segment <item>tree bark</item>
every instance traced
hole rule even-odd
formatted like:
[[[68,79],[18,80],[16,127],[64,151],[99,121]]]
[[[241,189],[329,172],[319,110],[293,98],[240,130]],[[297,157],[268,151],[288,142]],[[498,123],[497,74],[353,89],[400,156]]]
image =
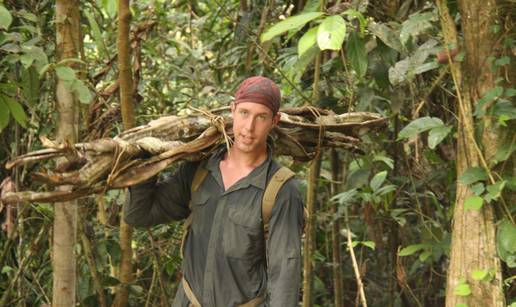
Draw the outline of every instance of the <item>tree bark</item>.
[[[321,155],[319,151],[311,163],[308,174],[307,193],[306,208],[308,212],[308,215],[306,223],[306,230],[304,244],[303,267],[303,301],[302,303],[303,307],[308,307],[313,305],[313,298],[312,294],[313,282],[312,254],[316,247],[315,242],[316,227],[314,214],[315,210],[315,206],[317,186],[317,180],[319,176],[321,161]],[[321,54],[316,56],[315,66],[312,101],[318,101],[320,96],[319,91],[319,84],[321,60]]]
[[[457,176],[463,174],[467,169],[477,166],[487,167],[484,158],[491,153],[491,148],[496,147],[497,138],[488,118],[480,118],[476,124],[473,115],[473,103],[483,96],[486,91],[494,86],[495,75],[486,59],[491,57],[496,38],[491,29],[496,20],[496,4],[494,0],[465,0],[459,2],[464,40],[465,59],[461,71],[454,62],[450,62],[453,79],[458,90],[459,105],[458,110],[459,116],[457,150]],[[469,187],[458,182],[457,186],[452,233],[450,260],[447,278],[446,299],[446,306],[452,307],[462,303],[471,306],[504,306],[500,261],[496,253],[494,215],[492,205],[485,203],[479,211],[464,209],[464,202],[473,194]],[[438,1],[443,28],[448,27],[454,27],[444,1]],[[473,279],[471,275],[474,270],[487,270],[493,273],[493,279],[478,281]],[[484,152],[480,152],[480,140],[475,140],[474,125],[484,123],[484,131],[482,136]],[[467,283],[472,291],[469,295],[457,295],[457,287],[462,283]],[[448,42],[457,41],[454,30],[443,30],[444,34],[448,33]],[[488,142],[485,136],[489,136]]]
[[[52,264],[53,268],[53,290],[52,305],[56,307],[63,306],[63,307],[76,306],[76,261],[74,250],[77,238],[77,201],[54,203],[53,252]],[[78,58],[81,42],[79,0],[56,0],[56,49],[58,61],[69,58]],[[59,116],[57,124],[57,142],[72,144],[77,142],[79,118],[79,108],[77,100],[62,80],[58,79],[56,90],[56,105]],[[57,163],[63,163],[67,159],[62,159]],[[64,186],[60,189],[70,189]]]
[[[333,266],[332,264],[334,291],[334,301],[335,307],[342,307],[343,305],[342,271],[341,266],[340,219],[336,219],[332,225],[332,258]],[[331,194],[333,196],[337,194],[339,184],[337,183],[341,178],[340,174],[341,172],[341,163],[339,159],[337,151],[333,148],[331,151],[331,169],[332,173]],[[338,208],[338,204],[336,201],[332,206],[331,210],[332,216],[336,216]]]
[[[134,110],[132,98],[133,92],[133,87],[131,61],[130,38],[129,39],[131,15],[129,0],[118,0],[118,35],[117,39],[118,57],[120,91],[120,101],[123,124],[126,131],[134,126]],[[117,290],[113,306],[121,307],[127,305],[128,295],[129,294],[128,287],[133,280],[132,263],[132,257],[133,253],[131,244],[133,232],[133,228],[129,225],[121,217],[120,222],[120,237],[121,259],[119,274],[119,278],[121,283]]]

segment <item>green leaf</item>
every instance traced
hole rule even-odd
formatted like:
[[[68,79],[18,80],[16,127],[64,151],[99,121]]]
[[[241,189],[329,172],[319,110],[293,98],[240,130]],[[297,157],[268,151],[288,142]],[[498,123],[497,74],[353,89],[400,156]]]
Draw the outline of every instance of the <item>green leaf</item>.
[[[464,209],[467,210],[476,210],[476,211],[480,210],[483,204],[484,199],[482,197],[476,196],[471,196],[465,200],[464,205]]]
[[[313,46],[300,57],[298,57],[295,63],[289,73],[289,76],[296,82],[300,82],[301,77],[306,69],[310,63],[312,63],[315,58],[320,52],[320,50],[318,46]]]
[[[77,79],[73,81],[72,89],[81,103],[86,104],[90,103],[93,98],[92,94],[82,80]]]
[[[389,193],[396,190],[398,187],[395,185],[385,185],[378,189],[375,193],[376,195],[380,195],[381,196]]]
[[[486,279],[486,276],[487,278],[489,273],[488,270],[474,270],[471,274],[472,279],[475,280],[480,281]]]
[[[488,179],[488,178],[487,174],[483,168],[479,167],[473,167],[468,169],[463,173],[459,176],[458,181],[463,184],[468,185],[479,181],[483,181]]]
[[[510,63],[510,57],[508,56],[503,56],[499,58],[500,59],[495,60],[494,64],[497,66],[501,66],[506,65]]]
[[[3,96],[3,98],[4,102],[8,105],[10,112],[13,117],[22,127],[26,128],[26,123],[27,117],[22,105],[15,100],[9,97],[5,96]]]
[[[366,73],[368,64],[368,59],[365,47],[364,39],[359,36],[356,32],[350,32],[346,46],[347,55],[352,67],[360,78],[364,77]]]
[[[332,197],[331,200],[333,201],[337,201],[340,205],[344,205],[354,200],[356,195],[358,194],[358,191],[356,189],[352,189],[338,194]]]
[[[408,40],[411,36],[415,37],[429,29],[433,28],[432,27],[431,21],[436,19],[435,13],[431,12],[421,13],[417,12],[417,13],[411,15],[408,20],[404,21],[400,33],[400,39],[401,43],[406,44]]]
[[[354,9],[349,9],[345,11],[342,13],[351,17],[356,18],[360,21],[359,22],[360,36],[361,34],[362,38],[365,32],[366,23],[366,19],[364,18],[363,14],[358,11]]]
[[[371,189],[372,187],[373,192],[375,192],[378,190],[385,180],[387,175],[387,171],[382,171],[374,176],[371,181],[370,184]]]
[[[24,10],[23,10],[19,12],[21,17],[25,19],[33,22],[37,22],[38,21],[38,17],[34,14],[26,11]]]
[[[425,262],[432,254],[432,253],[428,251],[426,251],[422,252],[419,256],[419,260],[422,262]]]
[[[399,39],[392,29],[390,29],[387,25],[379,23],[373,22],[368,23],[368,29],[386,45],[395,50],[399,52],[403,52],[404,48]]]
[[[430,149],[435,149],[436,146],[448,135],[452,128],[451,126],[442,126],[440,127],[432,128],[429,132],[428,141],[428,145]]]
[[[60,66],[55,68],[56,73],[59,79],[63,80],[64,81],[72,81],[76,79],[76,75],[74,70],[72,68],[64,66]]]
[[[484,184],[481,182],[480,182],[473,184],[471,187],[472,192],[477,196],[480,196],[485,190]]]
[[[459,283],[456,287],[454,291],[455,294],[459,296],[468,296],[471,294],[471,290],[469,284],[465,283]]]
[[[102,58],[106,56],[108,54],[105,43],[102,36],[100,29],[93,15],[87,10],[85,10],[85,14],[87,18],[91,28],[91,33],[95,41],[95,43],[99,52],[99,56]]]
[[[375,250],[375,242],[373,241],[361,241],[363,242],[359,242],[363,245],[372,249],[373,250]]]
[[[23,95],[26,99],[30,107],[34,106],[38,100],[39,96],[40,83],[37,71],[33,66],[28,69],[22,69],[21,77],[22,91]]]
[[[434,117],[422,117],[415,120],[410,123],[399,132],[398,139],[409,138],[414,136],[419,133],[438,127],[443,127],[444,125],[441,119]]]
[[[501,251],[507,254],[516,254],[516,225],[512,224],[509,220],[505,219],[501,221],[498,227],[496,239],[497,239],[497,249],[501,257]],[[502,259],[505,261],[507,259]]]
[[[389,157],[382,154],[378,154],[374,156],[373,160],[374,162],[378,161],[382,162],[388,166],[391,170],[394,168],[393,159]]]
[[[13,268],[7,265],[5,266],[3,266],[1,272],[3,274],[5,274],[13,271]]]
[[[11,24],[12,22],[12,17],[9,11],[2,5],[0,5],[0,29],[4,29],[7,30]]]
[[[397,254],[401,257],[404,256],[408,256],[413,254],[416,253],[416,252],[428,247],[428,244],[416,244],[414,245],[410,245],[400,250],[401,251]]]
[[[344,41],[345,36],[346,32],[346,25],[344,20],[340,15],[336,15],[325,18],[318,28],[317,35],[317,41],[318,45],[321,50],[340,50]]]
[[[115,0],[102,0],[102,7],[107,14],[111,17],[113,17],[116,15],[117,11],[117,3],[119,3]]]
[[[1,95],[0,97],[0,132],[8,125],[9,121],[9,116],[10,112],[9,108],[5,102],[3,100]]]
[[[468,305],[463,303],[458,303],[458,304],[454,306],[456,307],[468,307]]]
[[[260,38],[262,42],[267,41],[285,32],[292,30],[299,29],[307,23],[325,14],[322,12],[309,12],[311,13],[306,13],[294,16],[289,17],[284,20],[277,23],[263,33]]]
[[[502,192],[507,182],[508,181],[503,180],[501,181],[495,182],[495,184],[489,185],[486,187],[488,192],[484,197],[485,200],[489,202],[489,201],[497,199],[501,196],[501,192]]]
[[[503,93],[504,89],[500,86],[497,86],[490,89],[484,94],[482,98],[477,101],[474,114],[477,117],[484,116],[486,112],[485,107],[486,104],[488,104],[493,101],[498,99]]]
[[[298,43],[298,56],[301,57],[307,51],[316,44],[317,40],[317,38],[316,40],[317,34],[318,26],[310,29],[301,37]]]

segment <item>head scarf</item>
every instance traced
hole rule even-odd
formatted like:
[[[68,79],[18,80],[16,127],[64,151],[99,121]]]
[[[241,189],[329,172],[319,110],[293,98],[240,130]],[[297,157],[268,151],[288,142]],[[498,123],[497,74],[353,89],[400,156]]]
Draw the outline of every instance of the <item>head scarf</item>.
[[[234,101],[235,105],[242,102],[249,102],[258,103],[266,106],[272,110],[273,114],[277,113],[280,106],[281,94],[277,85],[271,80],[265,77],[259,76],[254,76],[246,79],[241,83],[236,92]]]

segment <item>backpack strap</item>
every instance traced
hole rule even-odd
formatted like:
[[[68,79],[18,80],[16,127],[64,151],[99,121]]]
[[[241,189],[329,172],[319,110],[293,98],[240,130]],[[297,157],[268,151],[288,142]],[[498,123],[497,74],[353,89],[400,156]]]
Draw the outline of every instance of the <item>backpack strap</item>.
[[[201,163],[197,168],[195,173],[193,179],[191,186],[191,196],[197,191],[209,172],[204,166],[204,163]],[[192,215],[191,212],[185,221],[183,225],[183,234],[180,248],[180,252],[181,258],[183,255],[183,249],[186,238],[190,227],[192,223]],[[187,206],[191,209],[191,199]]]
[[[296,174],[286,167],[281,167],[272,177],[267,186],[265,190],[262,202],[262,217],[264,229],[264,233],[265,243],[268,239],[269,229],[269,223],[275,203],[277,195],[280,189],[287,180],[293,177]]]

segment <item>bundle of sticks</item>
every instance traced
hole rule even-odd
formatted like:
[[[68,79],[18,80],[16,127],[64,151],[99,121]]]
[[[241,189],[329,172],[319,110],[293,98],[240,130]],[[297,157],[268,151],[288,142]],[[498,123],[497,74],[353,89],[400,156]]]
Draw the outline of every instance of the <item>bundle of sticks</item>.
[[[144,125],[127,130],[115,137],[100,139],[85,143],[69,144],[59,144],[42,137],[42,143],[45,149],[34,151],[18,157],[6,164],[7,169],[24,164],[60,158],[66,161],[60,163],[52,170],[45,169],[32,172],[31,176],[33,180],[41,182],[48,188],[67,186],[49,191],[24,191],[3,193],[2,203],[31,202],[52,202],[67,201],[88,195],[126,187],[145,181],[177,161],[186,160],[192,161],[203,159],[224,143],[230,147],[232,135],[232,121],[229,107],[208,111],[197,110],[186,116],[168,116],[159,118]],[[274,128],[270,135],[273,141],[274,154],[291,156],[296,161],[310,161],[323,147],[337,147],[356,152],[361,152],[359,136],[367,130],[382,128],[386,125],[386,119],[375,113],[361,112],[337,114],[327,110],[311,107],[281,108],[281,117],[279,125]]]

